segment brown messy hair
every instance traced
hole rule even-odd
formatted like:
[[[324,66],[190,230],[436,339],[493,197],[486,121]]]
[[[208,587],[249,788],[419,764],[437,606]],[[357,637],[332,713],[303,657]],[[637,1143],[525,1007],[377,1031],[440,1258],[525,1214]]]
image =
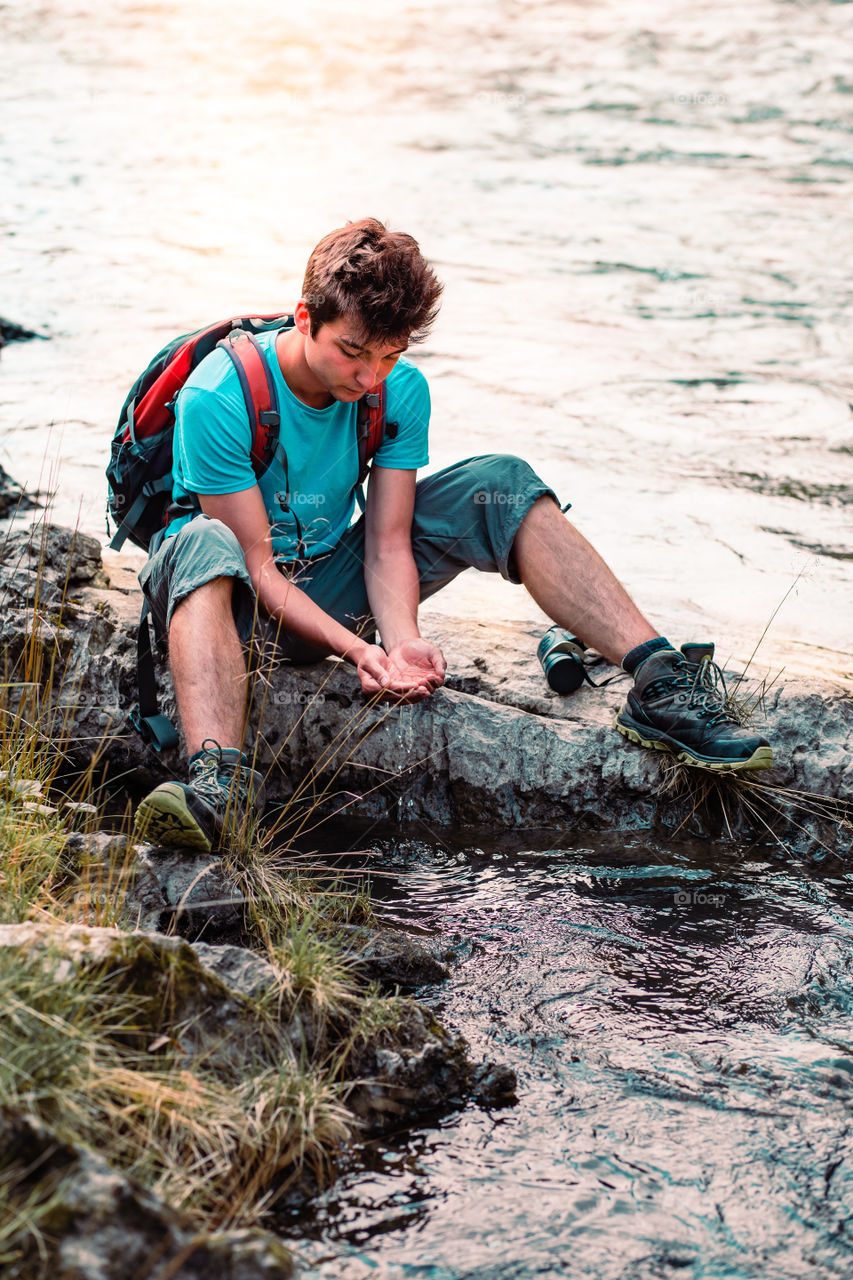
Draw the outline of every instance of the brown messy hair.
[[[404,233],[391,232],[383,223],[372,217],[349,223],[325,236],[310,254],[303,283],[303,299],[309,311],[312,337],[324,325],[344,314],[361,328],[360,338],[372,344],[390,344],[402,338],[415,343],[425,338],[438,312],[443,287],[422,255],[414,238]]]

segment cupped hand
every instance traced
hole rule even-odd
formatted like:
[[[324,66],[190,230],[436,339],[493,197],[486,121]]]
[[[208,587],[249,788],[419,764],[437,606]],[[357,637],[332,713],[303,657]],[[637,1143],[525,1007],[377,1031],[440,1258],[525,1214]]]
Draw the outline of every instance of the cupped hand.
[[[430,690],[426,687],[427,681],[423,672],[404,672],[391,662],[384,650],[379,645],[370,645],[365,648],[356,664],[356,671],[359,677],[364,694],[373,697],[380,695],[389,701],[416,700],[427,695]]]
[[[388,659],[392,669],[402,678],[421,681],[427,686],[430,693],[444,683],[446,671],[446,663],[440,648],[421,638],[414,638],[400,643],[388,650]]]
[[[400,643],[387,653],[379,646],[373,645],[366,648],[356,666],[363,692],[370,696],[380,695],[387,701],[417,702],[429,696],[444,680],[446,665],[440,650],[428,642],[417,639]]]

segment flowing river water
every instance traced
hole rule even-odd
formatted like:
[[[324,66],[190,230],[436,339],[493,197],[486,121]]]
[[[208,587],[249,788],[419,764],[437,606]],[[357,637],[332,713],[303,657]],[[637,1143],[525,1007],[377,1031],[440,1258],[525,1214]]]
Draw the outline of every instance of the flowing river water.
[[[850,1210],[853,1203],[853,900],[849,875],[816,875],[763,849],[727,849],[682,839],[677,850],[637,837],[605,837],[519,853],[518,842],[472,848],[390,840],[383,850],[380,910],[389,920],[429,932],[455,957],[449,982],[419,993],[482,1054],[515,1068],[519,1105],[489,1112],[472,1107],[390,1143],[376,1143],[302,1219],[282,1226],[307,1235],[297,1251],[324,1279],[386,1277],[396,1280],[521,1280],[554,1276],[641,1280],[849,1276],[853,1262]]]
[[[241,8],[223,0],[118,0],[100,11],[71,0],[0,2],[0,314],[46,336],[4,348],[0,362],[0,463],[30,489],[53,490],[56,517],[103,536],[103,465],[127,385],[165,339],[222,314],[285,309],[297,298],[306,253],[324,231],[369,211],[415,233],[447,285],[435,336],[415,355],[432,387],[431,468],[493,449],[523,453],[573,507],[573,516],[672,638],[717,638],[723,656],[748,654],[781,604],[761,651],[769,666],[853,680],[853,531],[850,520],[853,380],[846,356],[853,261],[850,206],[853,8],[830,0],[723,0],[711,7],[670,0],[430,0],[374,0],[368,11],[333,0],[260,0]],[[845,1276],[851,1274],[851,902],[849,877],[757,850],[680,840],[676,848],[626,836],[528,852],[521,834],[507,847],[389,843],[377,892],[387,915],[440,936],[456,955],[450,982],[425,994],[475,1046],[518,1071],[519,1106],[489,1113],[474,1107],[367,1153],[303,1219],[283,1225],[321,1277],[708,1277]],[[433,607],[512,619],[542,618],[523,591],[467,573]]]

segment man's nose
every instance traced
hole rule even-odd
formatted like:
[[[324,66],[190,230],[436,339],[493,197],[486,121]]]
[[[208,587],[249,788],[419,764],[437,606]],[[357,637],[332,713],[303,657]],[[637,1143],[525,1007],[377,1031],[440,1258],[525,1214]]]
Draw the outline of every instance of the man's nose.
[[[361,362],[357,376],[358,385],[363,387],[367,390],[379,381],[381,361],[376,359],[370,361],[366,360]]]

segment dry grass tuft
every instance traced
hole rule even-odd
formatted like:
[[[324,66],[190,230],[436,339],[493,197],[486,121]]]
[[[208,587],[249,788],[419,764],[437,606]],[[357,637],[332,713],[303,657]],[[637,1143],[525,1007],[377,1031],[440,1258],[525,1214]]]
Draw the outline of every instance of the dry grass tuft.
[[[815,860],[839,856],[839,850],[850,846],[853,835],[853,810],[849,802],[782,785],[769,778],[734,772],[720,773],[682,764],[663,755],[660,759],[662,777],[657,792],[660,796],[676,801],[686,812],[673,834],[677,834],[695,818],[705,830],[733,841],[759,838],[775,845],[788,856],[795,856],[805,848]]]
[[[114,1165],[152,1189],[205,1230],[255,1223],[283,1191],[307,1174],[321,1183],[329,1170],[329,1154],[350,1136],[353,1122],[341,1103],[342,1088],[321,1071],[299,1067],[284,1031],[269,1022],[264,1053],[255,1044],[239,1065],[239,1081],[221,1059],[186,1058],[175,1039],[153,1049],[143,1001],[121,992],[113,977],[90,972],[46,984],[44,965],[9,954],[0,959],[0,1095],[7,1106],[38,1116],[62,1139],[98,1150]]]

